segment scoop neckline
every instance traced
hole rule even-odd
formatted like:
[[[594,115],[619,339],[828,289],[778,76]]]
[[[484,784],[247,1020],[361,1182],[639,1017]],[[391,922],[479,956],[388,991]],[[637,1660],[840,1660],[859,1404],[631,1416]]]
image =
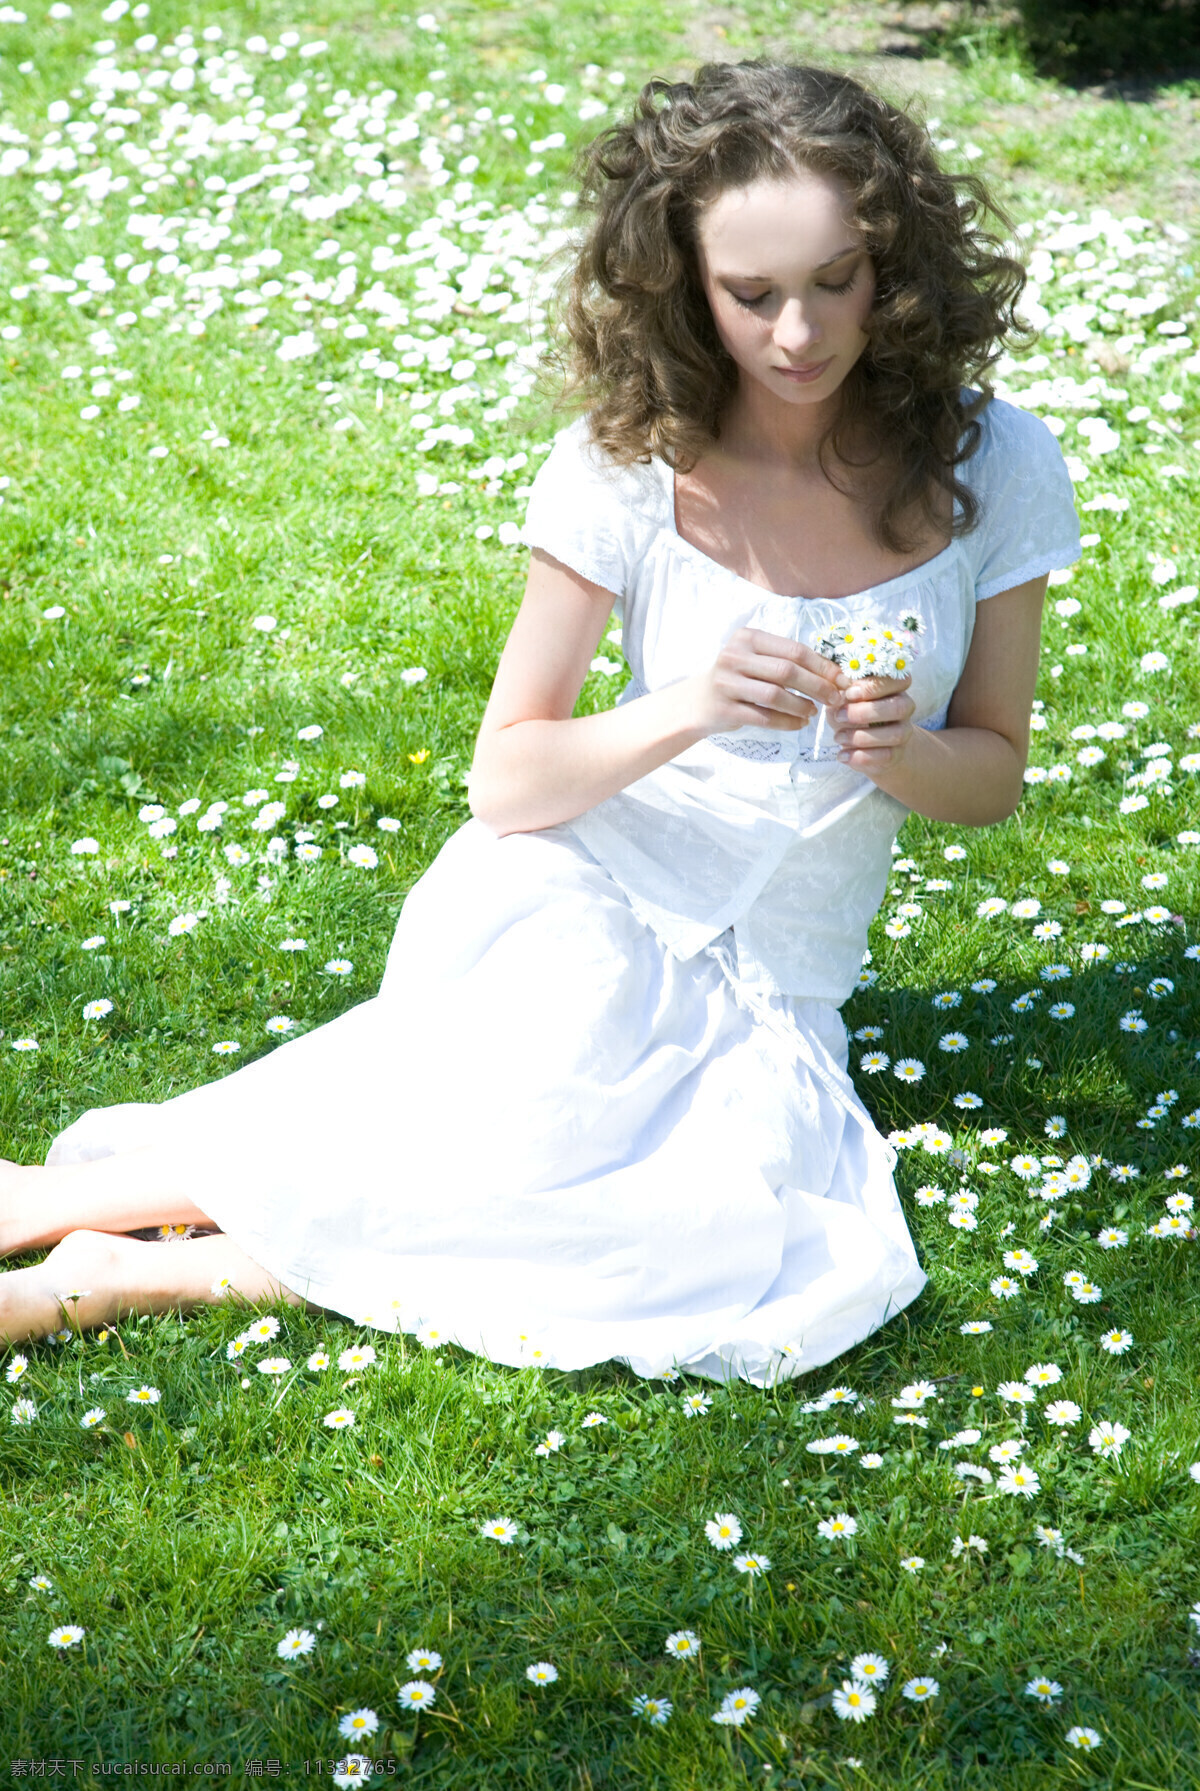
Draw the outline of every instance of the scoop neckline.
[[[764,600],[811,605],[841,606],[866,597],[872,597],[924,575],[958,550],[958,537],[953,537],[946,547],[926,561],[890,579],[838,598],[817,598],[801,594],[778,593],[756,584],[711,557],[680,534],[676,525],[675,490],[676,470],[658,456],[655,462],[666,501],[666,526],[669,539],[685,552],[715,571],[757,593]],[[954,499],[954,509],[957,516],[960,504]]]

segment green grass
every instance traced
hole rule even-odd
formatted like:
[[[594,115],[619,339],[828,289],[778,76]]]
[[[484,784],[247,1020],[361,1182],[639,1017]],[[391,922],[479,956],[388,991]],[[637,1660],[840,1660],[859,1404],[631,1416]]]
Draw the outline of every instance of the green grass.
[[[410,1337],[372,1340],[379,1360],[356,1375],[298,1367],[281,1385],[226,1358],[244,1313],[146,1321],[26,1351],[35,1422],[0,1429],[0,1735],[13,1761],[281,1763],[293,1783],[354,1747],[337,1718],[365,1705],[380,1715],[365,1751],[409,1783],[482,1787],[887,1786],[887,1791],[1177,1790],[1200,1781],[1200,1458],[1196,1244],[1147,1238],[1199,1135],[1196,779],[1177,767],[1146,807],[1121,813],[1145,747],[1196,751],[1198,603],[1162,611],[1158,597],[1199,580],[1194,431],[1200,421],[1180,357],[1137,362],[1195,314],[1195,272],[1171,224],[1167,128],[1122,101],[1063,107],[1006,43],[940,63],[927,109],[1033,228],[1029,246],[1053,239],[1051,212],[1111,205],[1148,218],[1135,298],[1158,289],[1145,317],[1105,311],[1078,342],[1049,335],[1046,368],[1004,374],[1016,388],[1062,374],[1108,391],[1066,390],[1039,406],[1087,466],[1077,495],[1118,492],[1129,508],[1085,513],[1085,562],[1049,604],[1032,763],[1071,765],[1002,826],[974,833],[914,818],[873,939],[875,980],[846,1006],[849,1026],[927,1065],[917,1085],[858,1076],[884,1131],[934,1121],[959,1156],[901,1144],[899,1181],[930,1284],[910,1310],[824,1372],[758,1390],[640,1380],[613,1364],[575,1373],[499,1367]],[[287,1015],[297,1032],[324,1023],[377,988],[403,895],[466,815],[462,772],[524,578],[524,550],[500,542],[561,418],[535,378],[572,153],[608,116],[578,106],[692,67],[681,10],[660,4],[437,7],[441,36],[389,8],[194,10],[0,24],[8,151],[28,147],[32,162],[0,180],[7,444],[0,473],[0,1119],[5,1153],[32,1162],[85,1107],[163,1098],[275,1048],[267,1021]],[[77,170],[39,170],[53,101],[86,120],[94,88],[83,81],[106,37],[121,68],[173,69],[139,34],[221,24],[220,50],[291,28],[325,52],[245,53],[268,118],[298,110],[266,154],[231,139],[187,157],[152,150],[156,116],[175,103],[223,123],[251,96],[170,89],[120,126],[165,172],[149,176],[104,139]],[[372,253],[438,217],[468,257],[480,232],[445,219],[445,201],[488,204],[518,232],[494,271],[445,315],[423,315],[418,260],[371,272]],[[1038,1414],[1025,1425],[1042,1490],[1029,1502],[959,1478],[937,1442],[969,1426],[983,1441],[956,1454],[988,1463],[987,1447],[1021,1433],[995,1388],[1039,1361],[1085,1419],[1056,1432]],[[415,138],[387,147],[408,196],[391,208],[355,169],[324,110],[392,91],[391,125],[429,91],[449,178],[434,185]],[[362,352],[454,333],[446,363],[511,343],[446,418],[436,401],[457,382],[426,367],[381,380]],[[791,27],[809,54],[838,10],[751,5],[727,24],[731,57],[788,47]],[[1095,1156],[1091,1183],[1055,1202],[1052,1226],[1008,1164],[1017,1151]],[[232,287],[192,335],[173,255],[285,288],[239,306]],[[878,1712],[860,1728],[829,1707],[855,1653],[892,1662]],[[310,188],[271,197],[282,176],[248,189],[208,242],[193,227],[220,225],[220,190],[293,146]],[[285,1309],[271,1345],[297,1365],[359,1333]],[[323,848],[313,865],[265,853],[251,788],[285,801],[288,846],[299,828]],[[443,1655],[434,1707],[418,1718],[397,1705],[409,1649]],[[338,253],[358,253],[358,288],[299,312],[286,274],[336,279]],[[703,1533],[716,1511],[771,1559],[756,1586]],[[1041,296],[1053,318],[1097,276],[1060,249]],[[43,284],[101,255],[113,287],[77,305]],[[928,1428],[905,1434],[890,1401],[917,1379],[936,1381]],[[918,1187],[979,1193],[976,1231],[954,1231]],[[428,393],[434,419],[475,430],[464,448],[409,428],[411,392]],[[1040,1268],[1010,1301],[991,1296],[1004,1251],[1020,1246]],[[742,1729],[711,1721],[721,1696],[752,1684],[764,1700]],[[1164,902],[1178,921],[1119,926],[1102,901]],[[814,1438],[846,1429],[880,1468],[808,1452]],[[105,163],[130,184],[90,202],[66,181]],[[1122,435],[1093,463],[1076,425],[1090,408]],[[1036,920],[980,919],[987,896],[1038,898]],[[390,325],[355,307],[376,280],[410,311]],[[1092,1424],[1116,1420],[1133,1434],[1115,1461],[1088,1447]],[[1121,720],[1093,770],[1071,730]],[[175,250],[129,233],[130,210],[158,214]],[[664,1729],[633,1720],[640,1691],[674,1701]],[[295,200],[362,189],[331,217],[304,216]],[[664,1641],[685,1627],[701,1636],[698,1664],[667,1658]],[[932,1672],[940,1692],[926,1707],[900,1698],[904,1680]],[[884,922],[914,891],[925,911],[907,937]],[[1039,1545],[1034,1524],[1057,1526],[1083,1565]],[[620,680],[589,677],[580,708],[607,706]],[[1046,1672],[1065,1688],[1047,1710],[1023,1693]],[[1061,1277],[1078,1268],[1104,1291],[1077,1304]],[[155,840],[137,814],[149,803],[179,819]],[[311,328],[316,352],[280,360],[282,338]],[[858,1532],[826,1543],[819,1520],[846,1511]],[[1088,1759],[1065,1744],[1072,1723],[1103,1737]],[[294,1627],[317,1638],[290,1662],[275,1646]],[[61,1656],[45,1640],[56,1623],[87,1631]],[[805,1412],[833,1386],[864,1405]],[[519,1525],[512,1547],[478,1527],[504,1515]],[[955,1535],[986,1538],[987,1555],[953,1556]],[[195,825],[212,800],[229,804],[217,831]],[[531,1686],[525,1666],[551,1660],[557,1682]],[[681,1395],[706,1389],[711,1410],[688,1418]],[[1125,1354],[1106,1354],[1100,1336],[1133,1332]],[[419,497],[416,473],[460,489]],[[147,1384],[159,1403],[136,1411],[125,1395]],[[1105,1251],[1102,1226],[1129,1233],[1128,1247]],[[321,1419],[336,1406],[356,1415],[352,1430]],[[1145,1014],[1142,1033],[1121,1030],[1125,1012]],[[107,1421],[90,1431],[78,1419],[92,1405]]]

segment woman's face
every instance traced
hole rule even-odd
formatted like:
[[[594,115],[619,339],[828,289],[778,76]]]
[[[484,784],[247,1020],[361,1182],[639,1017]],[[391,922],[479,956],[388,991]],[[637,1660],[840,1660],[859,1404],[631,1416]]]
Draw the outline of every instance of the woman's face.
[[[702,214],[698,227],[698,256],[703,284],[721,341],[743,374],[789,405],[809,405],[830,399],[861,355],[868,340],[863,328],[874,298],[876,274],[854,222],[850,189],[839,180],[808,170],[783,180],[764,180],[722,193]]]

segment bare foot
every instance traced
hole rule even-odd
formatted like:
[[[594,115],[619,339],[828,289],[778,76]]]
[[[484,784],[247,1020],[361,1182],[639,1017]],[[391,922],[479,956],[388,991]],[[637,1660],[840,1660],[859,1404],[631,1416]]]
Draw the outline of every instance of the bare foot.
[[[44,1179],[48,1172],[42,1166],[26,1166],[0,1158],[0,1257],[19,1253],[35,1247],[39,1229],[37,1215],[42,1204],[38,1189],[44,1189]]]
[[[0,1340],[16,1343],[67,1327],[77,1317],[85,1326],[90,1308],[106,1304],[118,1262],[109,1246],[117,1242],[98,1233],[77,1232],[56,1246],[42,1262],[28,1268],[0,1273]]]
[[[92,1230],[71,1231],[41,1262],[29,1268],[0,1273],[0,1342],[15,1343],[68,1326],[86,1330],[143,1313],[188,1312],[200,1305],[220,1303],[229,1288],[247,1302],[281,1301],[319,1311],[260,1267],[225,1234],[193,1238],[166,1251],[130,1237]]]

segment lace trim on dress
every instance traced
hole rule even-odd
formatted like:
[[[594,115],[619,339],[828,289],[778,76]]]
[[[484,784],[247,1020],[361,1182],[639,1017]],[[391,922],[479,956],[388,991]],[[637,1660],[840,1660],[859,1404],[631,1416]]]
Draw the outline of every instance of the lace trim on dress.
[[[715,734],[707,737],[709,743],[738,757],[759,762],[790,762],[798,760],[808,762],[824,762],[837,759],[837,747],[833,744],[823,746],[815,751],[810,747],[802,745],[785,746],[783,741],[768,741],[757,738],[740,739],[737,735]]]
[[[778,740],[766,740],[759,737],[742,737],[737,734],[713,734],[706,737],[708,743],[731,755],[750,761],[763,763],[804,762],[829,762],[837,760],[838,748],[832,738],[816,750],[804,744],[790,743],[784,735]],[[647,687],[632,673],[619,700],[623,702],[634,700],[649,693]],[[944,728],[949,706],[947,701],[932,716],[917,724],[926,729],[936,731]]]
[[[784,738],[770,741],[755,737],[742,738],[735,734],[715,734],[707,737],[710,744],[741,758],[758,762],[828,762],[838,759],[838,748],[832,740],[816,749],[801,743],[787,745]],[[935,732],[944,728],[949,706],[946,702],[933,715],[916,725]]]

